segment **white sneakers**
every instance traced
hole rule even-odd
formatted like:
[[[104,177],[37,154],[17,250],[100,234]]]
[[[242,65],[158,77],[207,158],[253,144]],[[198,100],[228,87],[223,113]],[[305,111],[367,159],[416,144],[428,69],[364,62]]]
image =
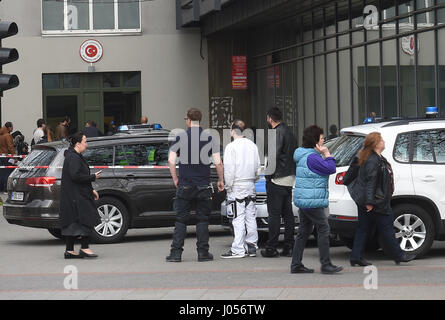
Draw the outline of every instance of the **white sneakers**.
[[[254,247],[253,249],[249,248],[248,252],[246,252],[243,254],[237,254],[233,253],[230,249],[227,253],[222,254],[220,257],[224,259],[240,258],[249,257],[256,257],[256,250]]]
[[[246,253],[240,254],[235,254],[230,249],[227,253],[221,254],[221,256],[220,257],[224,259],[228,259],[243,258],[247,256],[247,254]]]

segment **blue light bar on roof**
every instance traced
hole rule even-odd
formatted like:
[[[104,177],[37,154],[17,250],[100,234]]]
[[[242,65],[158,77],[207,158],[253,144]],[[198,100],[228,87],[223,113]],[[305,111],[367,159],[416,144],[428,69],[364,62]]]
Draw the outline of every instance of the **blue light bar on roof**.
[[[437,114],[438,112],[438,107],[434,106],[430,106],[426,108],[426,112],[427,116],[429,114]]]

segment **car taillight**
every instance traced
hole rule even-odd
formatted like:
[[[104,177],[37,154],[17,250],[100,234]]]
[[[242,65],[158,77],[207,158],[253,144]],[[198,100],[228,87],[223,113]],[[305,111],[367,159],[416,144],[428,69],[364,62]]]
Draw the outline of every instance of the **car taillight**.
[[[346,170],[345,172],[339,173],[336,175],[335,182],[338,185],[343,185],[343,181],[345,174],[346,176]]]
[[[53,186],[56,180],[56,178],[54,177],[32,177],[34,178],[30,178],[26,179],[26,184],[33,187],[48,187]]]

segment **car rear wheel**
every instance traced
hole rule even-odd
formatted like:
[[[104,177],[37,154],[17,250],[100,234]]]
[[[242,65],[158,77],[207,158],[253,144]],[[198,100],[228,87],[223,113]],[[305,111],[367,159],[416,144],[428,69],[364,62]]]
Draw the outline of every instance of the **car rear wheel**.
[[[128,212],[124,204],[120,201],[111,197],[102,197],[97,202],[97,212],[102,222],[94,228],[91,238],[93,242],[105,244],[110,243],[115,243],[120,241],[124,238],[129,226],[129,217]]]
[[[398,205],[393,208],[394,216],[394,224],[395,236],[402,250],[406,252],[412,253],[419,257],[423,256],[428,252],[432,245],[435,237],[434,223],[430,215],[422,208],[420,206],[408,204],[401,204],[403,205]],[[392,256],[387,246],[380,240],[385,253],[389,256]]]

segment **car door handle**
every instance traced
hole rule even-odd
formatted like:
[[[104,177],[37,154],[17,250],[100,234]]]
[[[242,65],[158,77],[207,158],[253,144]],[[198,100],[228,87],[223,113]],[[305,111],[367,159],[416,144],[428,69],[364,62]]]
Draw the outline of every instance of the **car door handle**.
[[[423,182],[434,182],[437,180],[433,177],[435,176],[426,176],[421,179]]]
[[[136,176],[132,174],[128,174],[124,177],[127,179],[135,179],[136,177]]]

